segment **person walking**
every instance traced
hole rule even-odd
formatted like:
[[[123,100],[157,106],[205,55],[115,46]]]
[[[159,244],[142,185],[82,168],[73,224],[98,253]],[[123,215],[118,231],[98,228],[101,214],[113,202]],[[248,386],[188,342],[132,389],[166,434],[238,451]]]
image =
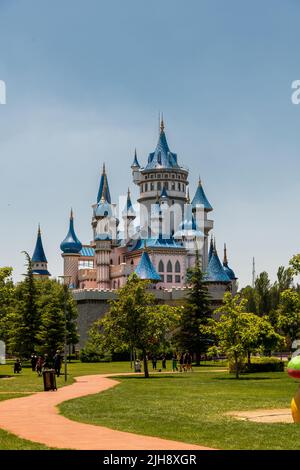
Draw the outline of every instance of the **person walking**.
[[[157,366],[157,359],[155,355],[153,355],[152,358],[152,364],[153,370],[156,370]]]
[[[62,362],[62,358],[59,350],[57,350],[55,355],[54,358],[54,367],[57,377],[61,376],[60,375],[61,368]]]
[[[162,369],[165,370],[166,370],[166,357],[164,354],[162,357]]]
[[[22,371],[22,364],[20,360],[21,359],[16,359],[15,363],[14,364],[14,374],[19,373]]]
[[[180,356],[180,361],[179,359],[180,367],[180,372],[183,372],[184,370],[184,353],[181,353]]]
[[[31,363],[32,371],[34,372],[36,369],[37,358],[36,354],[33,353],[31,356]]]
[[[173,372],[178,371],[177,362],[177,355],[175,352],[172,357],[172,370]]]
[[[192,356],[189,352],[186,354],[187,360],[186,358],[187,366],[187,371],[192,371]]]
[[[187,372],[188,370],[188,360],[189,354],[187,351],[184,355],[184,371]]]
[[[42,370],[43,364],[44,362],[42,357],[40,356],[38,356],[36,364],[36,368],[35,369],[39,377],[40,376],[42,375]]]

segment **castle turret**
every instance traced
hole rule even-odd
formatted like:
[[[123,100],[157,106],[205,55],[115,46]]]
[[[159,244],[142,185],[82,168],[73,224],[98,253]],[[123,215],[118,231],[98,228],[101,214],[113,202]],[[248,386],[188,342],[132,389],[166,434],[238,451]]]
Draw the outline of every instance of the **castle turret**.
[[[122,213],[123,222],[124,226],[124,236],[125,240],[129,239],[133,228],[132,226],[134,221],[136,217],[136,214],[132,205],[130,193],[130,189],[128,188],[127,198],[125,207]]]
[[[201,228],[204,233],[203,252],[202,259],[203,267],[204,271],[207,268],[209,260],[208,257],[208,239],[210,230],[212,230],[213,226],[213,221],[208,219],[208,213],[212,211],[213,209],[206,196],[203,187],[202,183],[199,177],[198,186],[192,202],[193,213],[196,220],[197,226]]]
[[[62,251],[62,255],[64,262],[64,269],[65,283],[74,288],[78,287],[78,271],[79,269],[78,264],[80,256],[80,252],[82,248],[82,244],[77,237],[74,228],[74,223],[73,212],[71,208],[71,211],[69,225],[69,230],[66,237],[62,242],[60,246]]]
[[[43,278],[49,278],[50,274],[47,267],[47,258],[46,258],[44,250],[42,241],[41,234],[40,226],[38,226],[38,231],[36,243],[34,252],[31,261],[32,261],[32,265],[33,273],[34,277]]]

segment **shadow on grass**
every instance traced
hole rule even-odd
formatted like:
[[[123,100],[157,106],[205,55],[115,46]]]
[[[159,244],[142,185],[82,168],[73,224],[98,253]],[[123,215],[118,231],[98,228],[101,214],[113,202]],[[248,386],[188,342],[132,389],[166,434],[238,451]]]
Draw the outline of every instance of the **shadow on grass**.
[[[267,380],[279,380],[282,378],[280,377],[267,377],[261,376],[263,377],[251,376],[252,377],[246,376],[241,376],[237,379],[236,380],[235,376],[221,377],[216,376],[215,379],[216,380],[228,380],[245,381],[249,381],[254,380],[252,381]]]

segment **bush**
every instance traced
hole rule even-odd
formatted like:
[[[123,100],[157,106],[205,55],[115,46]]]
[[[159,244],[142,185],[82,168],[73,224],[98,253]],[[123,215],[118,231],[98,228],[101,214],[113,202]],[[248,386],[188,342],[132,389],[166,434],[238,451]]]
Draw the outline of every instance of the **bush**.
[[[279,359],[275,357],[252,357],[251,360],[251,364],[245,363],[241,364],[240,371],[242,373],[271,372],[284,372],[284,362]],[[229,373],[235,373],[235,367],[234,363],[230,362],[229,367]]]
[[[103,354],[99,353],[99,351],[95,350],[92,348],[86,347],[88,348],[83,348],[80,352],[80,361],[86,363],[108,362],[111,362],[112,358],[111,354],[107,353]]]

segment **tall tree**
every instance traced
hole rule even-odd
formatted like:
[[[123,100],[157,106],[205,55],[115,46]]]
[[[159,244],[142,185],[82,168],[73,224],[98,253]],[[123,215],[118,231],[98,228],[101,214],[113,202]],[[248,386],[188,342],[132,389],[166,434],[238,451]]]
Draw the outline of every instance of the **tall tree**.
[[[211,316],[211,304],[207,286],[205,282],[200,263],[199,254],[200,253],[196,252],[196,259],[195,266],[189,269],[187,273],[187,283],[189,289],[180,321],[180,324],[178,332],[176,336],[179,347],[185,350],[196,354],[196,362],[198,366],[200,363],[200,358],[202,353],[206,352],[209,344],[210,336],[204,327],[207,326],[209,319]]]
[[[25,357],[29,357],[32,352],[36,350],[37,344],[37,333],[39,326],[39,316],[37,310],[37,296],[34,276],[33,275],[32,262],[28,253],[24,251],[27,263],[27,273],[24,282],[19,283],[16,288],[16,301],[15,312],[11,319],[9,338],[9,346],[12,352],[16,352]]]
[[[12,313],[15,302],[15,290],[14,285],[12,279],[12,268],[8,267],[0,268],[0,340],[7,342],[8,338],[10,317]]]
[[[280,296],[280,302],[277,313],[278,315],[278,326],[287,336],[289,340],[290,346],[295,339],[299,339],[300,331],[300,294],[292,289],[289,289],[282,292]]]
[[[67,336],[67,344],[76,344],[78,341],[77,327],[76,323],[77,315],[77,308],[71,293],[67,286],[59,284],[56,280],[36,280],[38,293],[37,308],[40,318],[40,323],[37,335],[39,344],[37,349],[40,353],[47,354],[52,358],[57,350],[62,350],[64,345],[65,337],[65,333]]]
[[[266,318],[261,318],[257,315],[250,313],[246,311],[246,299],[241,299],[239,295],[233,297],[231,293],[225,293],[222,306],[214,311],[221,316],[218,320],[211,319],[211,329],[217,340],[217,347],[221,352],[226,353],[229,360],[233,360],[236,378],[239,378],[240,370],[243,362],[248,353],[255,350],[263,345],[267,341],[274,346],[278,344],[282,341],[282,337],[275,332],[270,323],[268,323]]]
[[[125,286],[118,290],[118,300],[111,301],[111,305],[108,314],[98,323],[103,335],[104,349],[114,350],[135,348],[142,352],[144,367],[144,374],[147,379],[149,377],[147,357],[152,348],[167,341],[168,337],[178,325],[179,313],[178,308],[165,305],[157,305],[154,295],[148,292],[149,282],[140,279],[133,273],[129,278]]]

